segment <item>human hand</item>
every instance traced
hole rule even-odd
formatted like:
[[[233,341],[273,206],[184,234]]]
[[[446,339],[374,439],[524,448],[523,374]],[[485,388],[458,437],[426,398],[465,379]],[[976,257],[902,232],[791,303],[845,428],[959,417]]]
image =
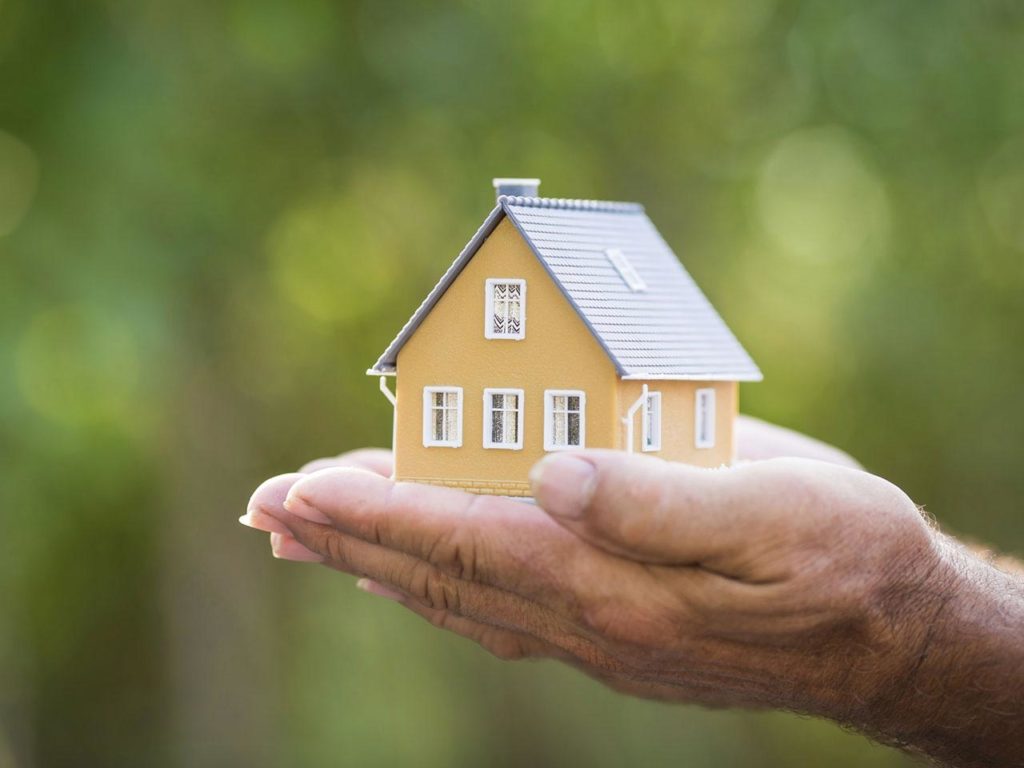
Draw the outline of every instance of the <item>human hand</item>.
[[[532,481],[539,508],[510,500],[391,481],[376,473],[389,472],[386,453],[357,452],[332,463],[351,465],[273,478],[258,489],[250,504],[249,523],[273,530],[275,555],[318,562],[361,576],[364,589],[395,600],[439,626],[471,638],[501,658],[550,657],[569,662],[617,689],[643,696],[716,705],[775,707],[828,716],[890,741],[913,744],[938,755],[947,743],[907,694],[932,685],[933,648],[947,637],[935,625],[954,600],[953,582],[964,566],[900,490],[883,480],[847,466],[806,459],[770,459],[723,470],[703,470],[615,452],[554,453],[539,464]],[[834,461],[852,464],[844,455],[748,420],[740,430],[772,439],[750,440],[752,446],[781,440],[791,452],[825,452]]]

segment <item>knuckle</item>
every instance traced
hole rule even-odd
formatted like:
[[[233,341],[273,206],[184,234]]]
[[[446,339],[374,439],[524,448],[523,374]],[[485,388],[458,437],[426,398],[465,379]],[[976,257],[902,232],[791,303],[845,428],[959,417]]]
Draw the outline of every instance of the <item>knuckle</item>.
[[[408,580],[410,593],[423,604],[432,609],[454,613],[458,613],[461,606],[460,594],[454,582],[444,574],[424,563],[416,566],[413,570]]]
[[[918,506],[898,487],[878,477],[862,474],[849,494],[856,499],[845,507],[844,546],[848,556],[863,564],[872,563],[879,565],[903,562],[931,549],[932,543],[932,530]]]
[[[476,570],[475,553],[475,546],[459,531],[454,529],[441,535],[431,544],[427,553],[427,560],[445,572],[450,574],[459,579],[472,579]]]
[[[470,581],[475,580],[479,572],[480,547],[476,536],[463,528],[457,527],[449,530],[439,536],[429,545],[426,559],[443,571],[458,579]]]
[[[314,542],[315,548],[319,553],[324,555],[330,560],[338,562],[348,562],[348,549],[343,535],[333,530],[326,530],[319,535]]]
[[[828,495],[832,484],[822,476],[820,467],[816,464],[809,464],[807,460],[791,458],[779,458],[764,463],[772,465],[771,470],[781,470],[779,477],[785,477],[784,494],[779,498],[790,510],[800,514],[794,519],[801,519],[815,523],[811,528],[818,528],[819,519],[830,507]],[[829,468],[830,473],[835,468]]]
[[[820,554],[827,561],[827,555],[835,550],[837,541],[845,539],[848,533],[863,525],[864,489],[863,478],[871,476],[844,468],[796,458],[781,458],[762,462],[760,466],[752,467],[752,471],[765,473],[763,477],[766,484],[766,503],[772,513],[764,518],[771,526],[770,533],[778,538],[795,543],[805,552]]]

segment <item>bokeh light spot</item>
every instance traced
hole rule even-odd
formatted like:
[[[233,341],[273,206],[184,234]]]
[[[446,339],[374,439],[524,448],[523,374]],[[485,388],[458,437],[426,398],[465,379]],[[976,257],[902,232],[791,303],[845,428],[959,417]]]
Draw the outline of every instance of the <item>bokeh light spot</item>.
[[[236,3],[231,7],[230,31],[239,51],[250,63],[270,72],[285,75],[301,72],[320,62],[327,52],[332,41],[332,31],[335,26],[334,6],[325,0],[316,0],[300,4],[248,0]]]
[[[35,316],[21,339],[16,352],[16,371],[18,384],[24,398],[36,411],[58,422],[76,425],[130,417],[133,396],[139,377],[139,352],[136,340],[123,322],[97,314],[93,308],[77,305],[65,305],[44,310]]]
[[[378,219],[363,201],[348,195],[321,197],[298,205],[283,215],[270,232],[268,245],[272,278],[280,293],[311,317],[325,324],[344,323],[374,310],[379,302],[385,301],[391,290],[395,263],[389,231],[395,227],[394,221]]]
[[[762,225],[775,244],[788,254],[807,260],[822,261],[853,258],[881,250],[888,236],[889,208],[885,189],[850,135],[840,128],[822,127],[797,131],[783,138],[771,152],[762,166],[757,191],[758,214]]]
[[[0,237],[7,235],[15,229],[30,207],[36,190],[38,178],[38,163],[35,155],[30,147],[10,134],[0,130]]]
[[[1015,249],[1024,249],[1024,137],[1018,137],[1004,144],[986,163],[979,178],[979,197],[988,224],[1000,242]]]

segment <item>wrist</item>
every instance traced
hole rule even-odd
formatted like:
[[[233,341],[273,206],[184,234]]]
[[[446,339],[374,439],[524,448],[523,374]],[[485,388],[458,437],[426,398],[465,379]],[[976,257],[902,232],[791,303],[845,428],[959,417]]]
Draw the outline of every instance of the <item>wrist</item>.
[[[1019,692],[1024,689],[1024,591],[1020,580],[977,558],[956,541],[930,530],[932,542],[928,555],[913,562],[888,590],[890,599],[881,601],[886,620],[878,623],[876,650],[883,660],[862,705],[852,713],[853,725],[887,743],[920,751],[958,766],[1005,764],[1011,756],[1021,754],[1024,714]]]

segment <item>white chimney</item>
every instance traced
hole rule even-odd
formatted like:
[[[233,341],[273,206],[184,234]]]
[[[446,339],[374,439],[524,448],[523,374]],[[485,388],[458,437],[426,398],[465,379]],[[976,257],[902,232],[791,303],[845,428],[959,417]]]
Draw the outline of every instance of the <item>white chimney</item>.
[[[508,196],[537,197],[540,183],[540,179],[536,178],[494,178],[493,183],[496,193],[496,197]]]

